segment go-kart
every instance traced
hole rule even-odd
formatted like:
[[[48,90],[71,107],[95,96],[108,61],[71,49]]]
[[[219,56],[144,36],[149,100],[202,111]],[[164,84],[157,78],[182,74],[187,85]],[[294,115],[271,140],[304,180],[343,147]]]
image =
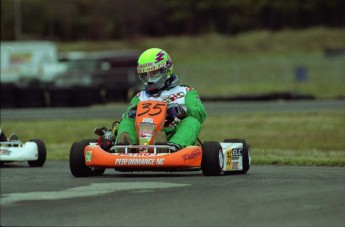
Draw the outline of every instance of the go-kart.
[[[128,171],[174,171],[201,170],[204,176],[217,176],[223,174],[244,174],[249,170],[251,161],[249,149],[249,144],[243,139],[226,139],[222,142],[211,141],[201,142],[198,138],[199,145],[189,146],[174,152],[174,147],[166,144],[154,144],[156,134],[163,129],[166,119],[167,105],[165,102],[151,101],[142,101],[138,103],[135,120],[136,130],[138,138],[138,145],[113,145],[109,151],[103,150],[96,140],[83,140],[72,144],[70,151],[69,163],[72,175],[76,177],[85,177],[89,176],[102,175],[106,168],[113,168],[117,171],[125,172]]]
[[[0,165],[2,166],[4,163],[28,161],[29,167],[41,167],[44,165],[46,158],[46,147],[44,142],[40,139],[33,139],[29,141],[24,143],[20,141],[17,137],[8,140],[1,131],[2,137],[0,144]]]

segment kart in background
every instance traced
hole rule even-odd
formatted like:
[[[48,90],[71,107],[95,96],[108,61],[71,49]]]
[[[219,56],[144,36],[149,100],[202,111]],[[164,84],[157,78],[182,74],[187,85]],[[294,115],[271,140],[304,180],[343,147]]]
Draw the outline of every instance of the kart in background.
[[[167,104],[164,102],[151,101],[143,101],[138,103],[135,122],[139,145],[115,145],[108,151],[103,150],[98,144],[96,140],[85,140],[73,143],[70,153],[69,161],[71,174],[76,177],[84,177],[103,174],[106,168],[113,168],[117,171],[125,172],[130,171],[174,171],[201,170],[205,176],[217,176],[223,174],[244,174],[249,170],[251,161],[249,149],[249,144],[243,139],[225,139],[224,142],[210,141],[203,142],[199,141],[200,145],[189,146],[177,151],[173,151],[173,147],[166,144],[154,144],[154,139],[157,133],[163,129],[166,119]]]
[[[8,140],[1,130],[0,152],[0,163],[1,167],[4,163],[15,162],[20,162],[27,161],[30,167],[41,167],[44,165],[46,158],[46,147],[44,142],[40,139],[33,139],[29,141],[24,143],[20,141],[16,135],[12,135]]]

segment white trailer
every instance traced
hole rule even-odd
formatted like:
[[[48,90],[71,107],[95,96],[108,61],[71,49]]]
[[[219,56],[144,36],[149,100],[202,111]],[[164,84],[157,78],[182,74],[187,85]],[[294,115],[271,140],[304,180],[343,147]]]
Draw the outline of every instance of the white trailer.
[[[58,65],[58,54],[56,45],[52,42],[46,41],[22,41],[20,42],[1,42],[1,83],[13,83],[20,86],[23,82],[32,80],[36,80],[40,81],[49,80],[49,78],[42,78],[44,76],[47,65]]]

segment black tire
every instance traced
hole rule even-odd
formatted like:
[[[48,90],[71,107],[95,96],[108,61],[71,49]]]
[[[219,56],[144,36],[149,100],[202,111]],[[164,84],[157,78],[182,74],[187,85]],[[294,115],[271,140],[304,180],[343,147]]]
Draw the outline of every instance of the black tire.
[[[105,172],[106,168],[96,167],[89,167],[85,165],[84,150],[85,147],[91,142],[97,142],[97,139],[84,139],[86,140],[82,140],[79,142],[75,142],[72,146],[70,152],[70,161],[69,159],[70,165],[70,169],[73,176],[78,177],[99,176],[103,174]]]
[[[1,129],[0,127],[0,142],[7,142],[7,138],[5,134]]]
[[[103,175],[104,171],[105,173],[106,168],[97,167],[93,167],[91,170],[91,175],[94,176],[98,176]]]
[[[99,142],[98,141],[97,139],[84,139],[80,141],[82,142],[95,143]]]
[[[85,165],[84,150],[87,145],[89,145],[90,144],[86,141],[79,141],[81,142],[76,142],[72,144],[70,151],[69,163],[70,165],[70,170],[73,176],[78,177],[87,177],[92,175],[92,168],[88,166]]]
[[[202,157],[201,168],[204,176],[218,176],[221,174],[223,166],[224,160],[222,148],[219,142],[213,141],[208,141],[203,143],[202,148]]]
[[[44,141],[43,141],[39,139],[33,139],[29,141],[31,141],[36,143],[38,148],[38,159],[34,161],[28,161],[29,166],[32,167],[42,167],[44,164],[46,160],[46,147]]]
[[[241,143],[243,144],[242,159],[243,170],[240,171],[224,172],[225,175],[236,174],[246,174],[247,172],[250,168],[249,156],[250,154],[249,149],[250,145],[249,144],[246,140],[242,139],[225,139],[224,142],[233,143]]]

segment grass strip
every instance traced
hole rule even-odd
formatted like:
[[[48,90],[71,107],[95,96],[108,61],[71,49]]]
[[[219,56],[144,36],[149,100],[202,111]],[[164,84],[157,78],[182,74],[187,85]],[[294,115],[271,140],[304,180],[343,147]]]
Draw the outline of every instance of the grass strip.
[[[338,166],[345,166],[345,129],[344,125],[345,119],[345,113],[342,111],[322,111],[320,112],[298,113],[247,113],[243,114],[239,113],[228,115],[210,115],[202,126],[202,130],[199,137],[203,141],[221,141],[232,138],[245,138],[251,145],[252,164],[259,164],[313,165]],[[110,127],[112,119],[72,119],[69,120],[8,121],[2,122],[1,127],[8,135],[12,132],[16,132],[20,139],[24,142],[34,138],[39,138],[45,141],[47,148],[47,160],[68,160],[69,154],[69,150],[73,142],[84,139],[97,138],[93,133],[95,127],[107,126]]]

